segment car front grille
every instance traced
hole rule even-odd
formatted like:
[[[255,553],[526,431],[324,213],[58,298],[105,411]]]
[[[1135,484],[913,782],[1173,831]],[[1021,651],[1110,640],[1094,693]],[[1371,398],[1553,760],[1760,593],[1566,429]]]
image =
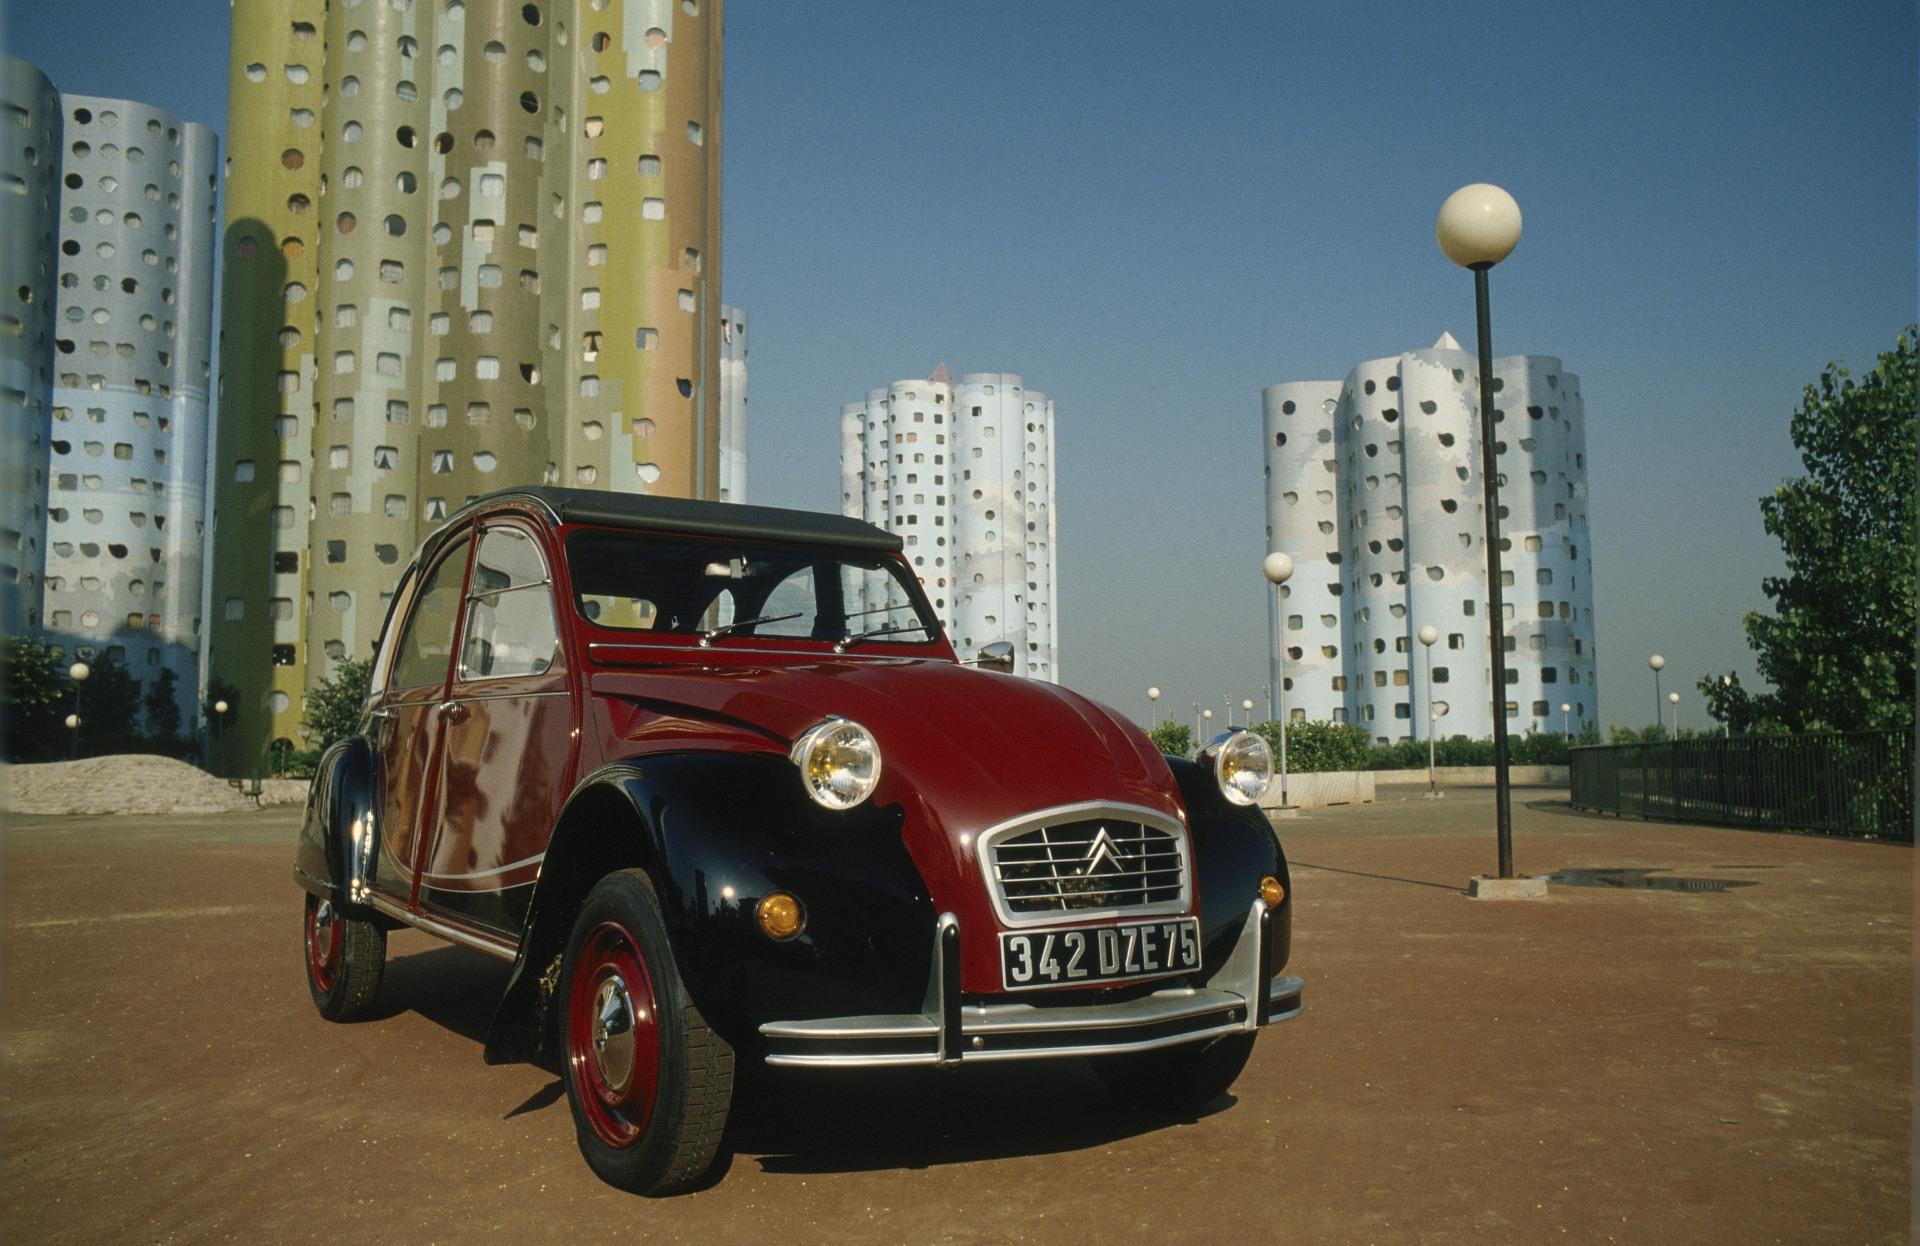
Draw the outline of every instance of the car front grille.
[[[1068,816],[1059,821],[1032,819],[983,835],[990,884],[1003,917],[1018,924],[1094,914],[1179,911],[1185,908],[1188,894],[1185,837],[1176,826],[1155,826],[1131,811],[1110,816]]]

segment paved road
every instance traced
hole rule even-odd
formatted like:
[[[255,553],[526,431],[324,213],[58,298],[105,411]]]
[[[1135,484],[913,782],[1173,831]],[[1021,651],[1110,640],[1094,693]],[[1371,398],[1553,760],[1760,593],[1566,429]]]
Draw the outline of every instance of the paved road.
[[[732,1170],[709,1190],[671,1200],[631,1199],[597,1183],[577,1156],[559,1083],[538,1068],[482,1065],[478,1040],[504,969],[411,933],[396,936],[378,1018],[348,1027],[323,1023],[305,996],[290,858],[293,810],[191,819],[16,819],[4,832],[5,1082],[0,1092],[0,1229],[7,1241],[550,1240],[975,1242],[1214,1241],[1229,1235],[1300,1242],[1895,1242],[1907,1240],[1912,1050],[1912,853],[1900,847],[1593,819],[1565,809],[1562,792],[1517,793],[1518,864],[1524,873],[1615,867],[1751,884],[1714,893],[1557,886],[1545,904],[1468,902],[1459,888],[1493,862],[1490,794],[1458,790],[1441,801],[1404,800],[1314,813],[1284,823],[1299,905],[1294,969],[1309,981],[1307,1015],[1265,1034],[1233,1095],[1186,1119],[1118,1112],[1083,1067],[775,1080],[735,1111]]]

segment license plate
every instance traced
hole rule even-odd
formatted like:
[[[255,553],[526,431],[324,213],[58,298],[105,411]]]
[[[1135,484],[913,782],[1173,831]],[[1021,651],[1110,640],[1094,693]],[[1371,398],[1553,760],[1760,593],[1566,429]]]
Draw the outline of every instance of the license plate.
[[[1004,989],[1014,991],[1095,982],[1121,981],[1197,970],[1201,966],[1197,918],[1189,917],[1106,926],[1009,933],[1000,934]]]

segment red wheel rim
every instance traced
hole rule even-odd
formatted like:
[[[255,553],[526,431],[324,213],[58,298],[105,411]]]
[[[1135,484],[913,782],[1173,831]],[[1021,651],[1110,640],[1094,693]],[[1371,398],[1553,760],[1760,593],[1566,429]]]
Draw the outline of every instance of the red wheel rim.
[[[585,1118],[597,1136],[609,1146],[625,1148],[638,1142],[651,1116],[657,1091],[659,1067],[659,1036],[657,1008],[652,982],[636,939],[618,922],[603,922],[588,935],[575,964],[568,1001],[568,1060]]]
[[[309,973],[316,990],[324,994],[332,989],[340,963],[342,943],[341,923],[329,905],[310,895],[306,899],[305,940]]]

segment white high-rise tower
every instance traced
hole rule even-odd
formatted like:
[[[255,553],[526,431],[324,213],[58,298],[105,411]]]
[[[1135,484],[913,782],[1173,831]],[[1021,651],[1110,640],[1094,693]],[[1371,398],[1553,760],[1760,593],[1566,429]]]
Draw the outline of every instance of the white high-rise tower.
[[[1361,363],[1343,382],[1291,382],[1264,390],[1268,547],[1291,555],[1296,573],[1282,589],[1280,622],[1285,652],[1290,719],[1356,722],[1380,742],[1425,738],[1430,695],[1436,712],[1435,734],[1486,737],[1493,733],[1476,358],[1445,334],[1431,348]],[[1577,730],[1598,717],[1583,414],[1579,380],[1551,356],[1516,356],[1494,361],[1508,686],[1504,704],[1510,730],[1560,730],[1562,702],[1572,704],[1571,725]],[[1430,694],[1418,633],[1428,623],[1438,629]]]
[[[864,402],[846,404],[841,413],[842,511],[902,535],[908,556],[956,648],[965,656],[996,640],[1013,641],[1018,674],[1058,682],[1052,401],[1043,394],[1027,390],[1020,375],[972,372],[955,381],[944,365],[926,380],[901,380],[869,392]]]

